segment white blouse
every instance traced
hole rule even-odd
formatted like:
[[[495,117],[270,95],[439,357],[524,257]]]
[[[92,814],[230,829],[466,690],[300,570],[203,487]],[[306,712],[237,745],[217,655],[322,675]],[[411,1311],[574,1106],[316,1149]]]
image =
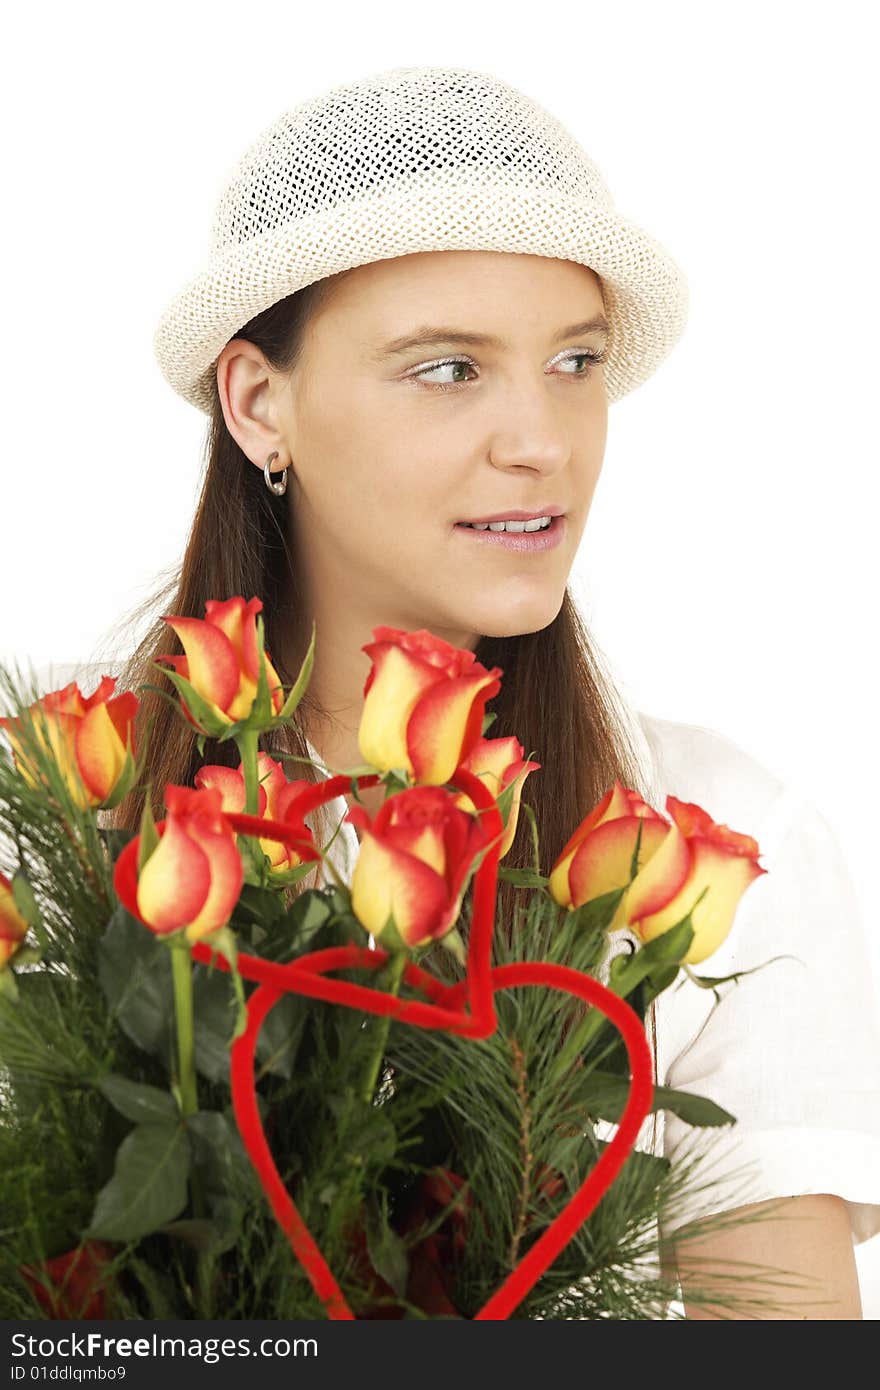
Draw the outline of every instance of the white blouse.
[[[695,1130],[667,1111],[645,1120],[637,1146],[681,1161],[705,1149],[694,1178],[709,1189],[686,1196],[664,1222],[664,1234],[698,1217],[767,1198],[830,1192],[846,1200],[854,1244],[880,1232],[880,1035],[871,986],[871,971],[854,889],[840,845],[816,807],[726,736],[706,728],[636,713],[631,722],[652,805],[663,813],[666,794],[700,805],[716,821],[757,839],[765,873],[747,887],[726,941],[696,972],[719,977],[785,956],[742,980],[723,986],[721,1002],[684,976],[655,1002],[659,1083],[711,1098],[736,1117],[735,1126]],[[333,826],[342,823],[328,853],[341,877],[348,883],[360,847],[355,828],[344,820],[348,805],[341,795],[325,808]],[[75,677],[88,694],[106,668],[94,664],[43,671],[41,689],[58,689]],[[611,956],[631,949],[632,933],[614,932]]]

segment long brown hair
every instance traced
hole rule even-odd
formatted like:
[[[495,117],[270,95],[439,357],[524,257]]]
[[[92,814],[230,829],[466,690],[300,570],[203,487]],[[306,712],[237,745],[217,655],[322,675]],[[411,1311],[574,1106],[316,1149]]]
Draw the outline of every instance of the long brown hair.
[[[478,662],[502,668],[501,691],[486,708],[497,715],[487,735],[493,739],[514,735],[541,765],[524,783],[523,796],[535,813],[540,839],[541,871],[547,874],[577,825],[617,779],[650,800],[625,707],[568,590],[556,618],[541,631],[509,637],[481,637],[474,651]],[[265,644],[285,688],[293,683],[311,637],[311,624],[302,602],[304,580],[287,532],[285,506],[267,490],[261,471],[250,462],[226,427],[215,383],[203,484],[183,558],[176,573],[128,617],[132,626],[148,613],[203,618],[207,599],[260,596],[264,604]],[[181,654],[182,647],[173,629],[158,616],[121,670],[116,691],[133,690],[141,699],[134,730],[138,748],[151,728],[143,782],[149,786],[154,817],[162,817],[165,783],[190,785],[203,762],[238,766],[235,741],[206,740],[204,756],[199,755],[194,732],[166,698],[141,686],[149,683],[175,695],[171,682],[151,663],[160,655]],[[274,371],[290,372],[301,356],[310,318],[330,282],[320,280],[269,307],[235,334],[257,345]],[[309,756],[299,715],[307,729],[325,716],[307,693],[291,725],[261,739],[260,746],[273,755]],[[142,783],[105,819],[108,826],[137,831],[147,792]],[[530,867],[534,859],[529,818],[521,812],[514,841],[503,862],[505,867]],[[516,890],[502,880],[498,894],[508,922],[515,921]],[[307,763],[284,762],[288,778],[318,779]],[[286,893],[291,896],[316,882],[311,875]],[[311,822],[316,833],[328,823],[321,815]],[[281,652],[291,653],[289,670],[281,662]]]

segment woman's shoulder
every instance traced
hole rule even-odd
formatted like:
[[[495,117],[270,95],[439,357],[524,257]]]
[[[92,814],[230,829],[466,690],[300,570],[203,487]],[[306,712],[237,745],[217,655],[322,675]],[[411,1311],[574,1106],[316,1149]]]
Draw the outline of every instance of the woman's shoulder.
[[[720,730],[704,725],[664,718],[639,710],[636,715],[660,766],[667,776],[673,775],[685,782],[711,783],[722,785],[728,781],[747,782],[751,789],[762,790],[770,797],[778,794],[784,785],[781,778],[741,744]]]
[[[757,836],[759,829],[769,832],[777,821],[784,821],[803,799],[799,789],[736,740],[715,728],[688,722],[666,719],[638,709],[635,714],[649,753],[657,809],[663,811],[666,795],[700,805],[716,822],[726,824],[735,830]]]

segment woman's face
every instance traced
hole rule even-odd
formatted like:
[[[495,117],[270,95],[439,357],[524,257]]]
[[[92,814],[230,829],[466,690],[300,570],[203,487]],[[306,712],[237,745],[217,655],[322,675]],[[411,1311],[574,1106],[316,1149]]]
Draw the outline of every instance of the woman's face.
[[[292,374],[271,381],[272,416],[293,466],[287,494],[293,543],[303,563],[307,586],[324,615],[338,604],[363,613],[365,631],[379,622],[410,630],[425,627],[459,646],[474,646],[479,635],[506,636],[541,630],[557,616],[600,472],[608,427],[604,367],[591,361],[606,346],[603,330],[573,327],[605,315],[598,277],[577,263],[525,254],[461,251],[420,253],[369,264],[335,277],[306,331],[303,354]],[[538,516],[562,512],[553,523],[554,546],[535,546],[525,533],[501,543],[458,522],[523,512]],[[442,328],[435,340],[404,345],[395,340],[421,339]]]

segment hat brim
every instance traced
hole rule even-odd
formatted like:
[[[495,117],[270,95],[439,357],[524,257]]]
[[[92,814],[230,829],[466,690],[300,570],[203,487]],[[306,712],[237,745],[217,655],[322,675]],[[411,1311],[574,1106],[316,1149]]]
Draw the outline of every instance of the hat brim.
[[[379,260],[432,251],[457,250],[494,250],[569,260],[590,267],[600,278],[611,329],[604,372],[609,404],[648,380],[682,336],[688,313],[687,279],[665,248],[610,207],[545,191],[506,189],[502,208],[478,184],[438,186],[435,178],[428,184],[415,179],[301,219],[222,251],[175,295],[159,321],[152,344],[161,372],[172,389],[203,412],[211,414],[217,358],[225,345],[256,315],[288,295],[316,281]]]

